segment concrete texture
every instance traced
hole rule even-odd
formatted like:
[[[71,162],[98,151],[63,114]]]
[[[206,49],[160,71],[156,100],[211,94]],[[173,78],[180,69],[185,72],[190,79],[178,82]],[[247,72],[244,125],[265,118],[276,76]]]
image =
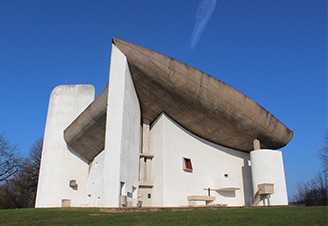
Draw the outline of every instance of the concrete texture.
[[[128,65],[138,97],[140,103],[142,118],[148,120],[152,123],[163,112],[175,119],[177,123],[198,136],[215,143],[238,150],[249,152],[253,150],[253,140],[258,141],[261,145],[256,148],[278,149],[286,145],[292,137],[293,133],[276,118],[250,98],[228,85],[192,67],[173,59],[148,49],[117,38],[113,38],[114,46],[123,52],[128,61]],[[104,149],[106,116],[108,85],[102,93],[64,132],[65,139],[69,146],[90,161]]]
[[[164,55],[126,41],[117,38],[113,38],[113,42],[117,48],[121,50],[127,58],[135,87],[137,92],[141,107],[142,117],[148,119],[152,122],[163,112],[173,118],[182,126],[198,136],[215,143],[235,149],[248,152],[253,150],[253,140],[258,139],[261,143],[261,148],[276,149],[280,148],[286,145],[292,137],[293,132],[284,125],[270,113],[247,96],[228,85],[192,67]]]
[[[64,136],[66,143],[85,158],[91,162],[97,154],[101,152],[104,148],[105,136],[105,131],[107,108],[108,86],[108,83],[106,87],[103,91],[78,117],[64,130]]]

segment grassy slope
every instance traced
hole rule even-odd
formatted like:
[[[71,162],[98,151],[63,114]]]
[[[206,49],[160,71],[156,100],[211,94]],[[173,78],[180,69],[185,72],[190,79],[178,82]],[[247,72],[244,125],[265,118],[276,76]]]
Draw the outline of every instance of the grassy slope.
[[[97,209],[81,209],[77,208],[59,209],[27,209],[5,210],[0,210],[0,225],[185,225],[276,225],[328,225],[328,207],[278,207],[276,208],[252,208],[207,210],[199,210],[179,212],[163,211],[164,212],[128,213],[102,213]]]

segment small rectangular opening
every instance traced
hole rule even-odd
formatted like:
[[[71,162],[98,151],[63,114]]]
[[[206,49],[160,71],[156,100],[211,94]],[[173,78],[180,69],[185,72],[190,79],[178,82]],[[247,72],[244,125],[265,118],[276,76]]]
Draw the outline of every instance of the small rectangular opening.
[[[121,181],[120,186],[121,190],[120,188],[120,196],[125,194],[125,182]]]
[[[62,199],[62,207],[71,207],[71,199]]]
[[[192,172],[193,170],[191,159],[187,158],[183,158],[183,168],[185,171],[189,171]]]

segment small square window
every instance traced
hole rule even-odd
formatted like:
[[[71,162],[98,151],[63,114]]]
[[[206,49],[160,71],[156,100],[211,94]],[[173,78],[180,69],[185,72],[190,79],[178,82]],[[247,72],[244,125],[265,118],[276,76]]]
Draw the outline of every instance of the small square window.
[[[192,172],[193,170],[191,159],[187,158],[183,158],[183,170]]]

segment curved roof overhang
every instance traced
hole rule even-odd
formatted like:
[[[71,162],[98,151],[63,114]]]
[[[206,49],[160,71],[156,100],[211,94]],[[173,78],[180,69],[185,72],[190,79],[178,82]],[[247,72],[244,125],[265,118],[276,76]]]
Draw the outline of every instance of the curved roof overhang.
[[[198,136],[215,143],[238,150],[248,152],[253,150],[253,140],[258,139],[261,143],[261,148],[276,149],[283,147],[292,139],[293,132],[270,113],[254,101],[239,91],[219,80],[197,69],[159,53],[132,43],[117,38],[113,38],[114,45],[124,53],[127,58],[134,83],[141,107],[142,117],[148,119],[152,122],[163,112],[167,114],[183,127]]]
[[[107,103],[109,88],[108,83],[107,85],[100,95],[64,130],[64,138],[68,146],[72,148],[77,152],[83,157],[90,161],[104,149],[105,137],[106,120],[107,112]]]
[[[199,137],[220,145],[242,151],[249,152],[253,150],[253,140],[258,139],[261,143],[261,148],[276,149],[283,147],[291,140],[294,133],[270,113],[254,101],[239,91],[219,80],[199,70],[159,53],[132,43],[113,37],[113,44],[124,53],[127,59],[136,91],[139,99],[142,118],[147,119],[153,122],[163,111],[183,127]],[[104,146],[108,89],[108,84],[102,94],[82,112],[64,132],[64,137],[67,144],[91,162],[95,156],[103,150]]]

